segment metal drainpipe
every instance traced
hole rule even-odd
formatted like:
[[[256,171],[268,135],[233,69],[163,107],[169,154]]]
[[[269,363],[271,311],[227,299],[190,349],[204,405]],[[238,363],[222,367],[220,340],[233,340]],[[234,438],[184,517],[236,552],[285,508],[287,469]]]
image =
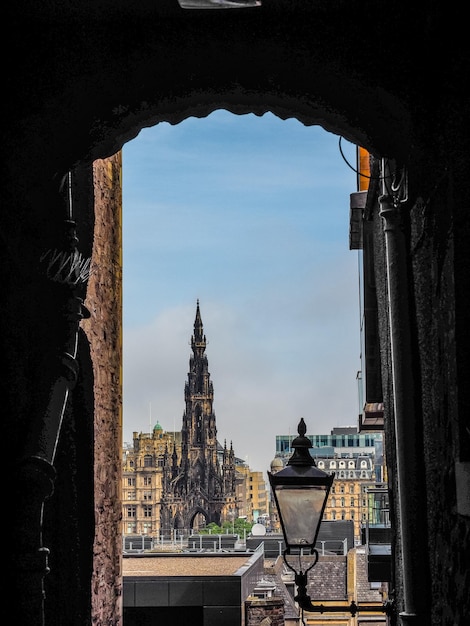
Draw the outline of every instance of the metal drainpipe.
[[[64,413],[69,395],[75,384],[78,371],[78,365],[76,360],[79,322],[83,317],[82,311],[84,307],[80,298],[72,297],[67,300],[67,331],[65,341],[56,363],[50,364],[55,370],[46,407],[41,408],[31,428],[25,436],[24,455],[18,471],[18,480],[25,486],[22,490],[27,501],[22,503],[23,519],[23,531],[17,557],[21,579],[16,584],[18,589],[23,588],[28,600],[18,608],[19,623],[45,626],[45,592],[44,579],[49,571],[48,561],[49,549],[42,544],[44,502],[54,493],[55,475],[54,461]]]
[[[404,173],[397,184],[395,164],[382,160],[383,194],[379,199],[380,215],[383,219],[385,241],[392,370],[398,492],[399,520],[403,574],[403,591],[404,609],[400,614],[401,624],[408,626],[424,623],[423,579],[425,570],[426,554],[422,547],[424,529],[420,521],[419,511],[423,486],[419,480],[422,469],[419,459],[419,445],[421,440],[415,406],[414,393],[415,389],[412,369],[410,316],[408,294],[407,249],[402,224],[402,205],[407,199],[407,182]],[[393,179],[392,183],[384,184]]]

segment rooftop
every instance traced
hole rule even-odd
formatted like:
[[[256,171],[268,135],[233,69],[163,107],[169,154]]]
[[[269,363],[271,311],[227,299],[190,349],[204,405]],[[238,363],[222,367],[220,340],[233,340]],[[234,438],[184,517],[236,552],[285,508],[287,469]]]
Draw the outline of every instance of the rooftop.
[[[240,574],[251,562],[253,555],[248,553],[240,555],[225,553],[219,555],[195,554],[164,554],[160,553],[150,554],[146,553],[145,555],[123,555],[123,576],[163,576],[167,577],[180,576],[235,576]]]

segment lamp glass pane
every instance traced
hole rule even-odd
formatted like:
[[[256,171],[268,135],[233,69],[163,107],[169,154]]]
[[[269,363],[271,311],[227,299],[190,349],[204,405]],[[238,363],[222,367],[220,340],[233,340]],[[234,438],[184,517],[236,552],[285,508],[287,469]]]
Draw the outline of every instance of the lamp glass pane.
[[[280,516],[283,521],[287,544],[293,546],[313,545],[322,515],[327,489],[325,486],[314,486],[306,488],[305,486],[285,486],[277,485],[276,492]]]

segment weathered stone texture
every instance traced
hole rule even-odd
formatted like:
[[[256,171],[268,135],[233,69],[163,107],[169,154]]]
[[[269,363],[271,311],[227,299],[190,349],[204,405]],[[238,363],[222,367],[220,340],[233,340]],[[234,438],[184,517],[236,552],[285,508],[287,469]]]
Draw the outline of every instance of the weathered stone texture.
[[[90,319],[82,322],[90,343],[94,374],[95,416],[95,532],[93,590],[94,612],[94,624],[120,624],[122,611],[121,604],[121,538],[118,532],[121,513],[119,487],[121,480],[120,452],[122,443],[121,336],[122,303],[121,290],[122,275],[121,260],[121,213],[122,201],[121,178],[121,152],[109,158],[95,162],[93,166],[95,197],[95,236],[93,245],[92,270],[87,293],[86,304],[91,314]],[[112,606],[113,621],[109,622],[110,608]]]
[[[260,626],[264,620],[271,626],[283,626],[285,622],[284,617],[284,602],[282,598],[250,599],[245,602],[246,616],[246,626]]]

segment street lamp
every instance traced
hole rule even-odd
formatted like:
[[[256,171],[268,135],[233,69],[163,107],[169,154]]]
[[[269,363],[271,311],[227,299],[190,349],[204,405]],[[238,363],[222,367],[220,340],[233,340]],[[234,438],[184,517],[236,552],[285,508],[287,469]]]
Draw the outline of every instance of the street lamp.
[[[298,426],[298,435],[291,444],[295,451],[284,469],[274,474],[268,472],[270,482],[278,511],[286,546],[285,554],[299,553],[299,549],[306,550],[313,554],[321,520],[332,483],[334,479],[334,474],[330,475],[316,467],[314,459],[310,455],[309,450],[312,446],[310,440],[305,436],[306,426],[302,417]]]
[[[292,442],[293,453],[285,468],[275,473],[267,472],[276,504],[285,542],[283,558],[288,568],[294,572],[297,594],[294,599],[302,610],[310,612],[349,612],[354,616],[358,611],[391,613],[391,606],[388,602],[382,606],[359,605],[352,601],[349,606],[338,605],[334,606],[313,605],[307,591],[308,573],[318,561],[318,553],[315,546],[324,510],[334,478],[334,473],[330,475],[317,468],[309,450],[312,446],[311,441],[306,436],[306,425],[302,417],[298,426],[298,436]],[[293,566],[293,562],[298,562],[298,567]],[[286,558],[294,555],[295,560]]]

